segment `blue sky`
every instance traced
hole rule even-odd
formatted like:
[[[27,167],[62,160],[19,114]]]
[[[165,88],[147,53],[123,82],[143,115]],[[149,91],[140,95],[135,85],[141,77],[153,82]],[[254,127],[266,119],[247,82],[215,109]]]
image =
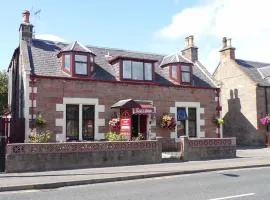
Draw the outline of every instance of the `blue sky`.
[[[19,34],[18,29],[21,22],[23,10],[27,9],[32,12],[31,21],[35,27],[35,33],[37,37],[48,38],[57,37],[68,42],[77,40],[82,43],[92,45],[127,49],[168,54],[184,48],[184,37],[192,34],[194,35],[196,44],[199,48],[199,56],[201,60],[206,66],[211,73],[218,63],[219,56],[218,51],[221,45],[221,40],[223,36],[232,37],[233,44],[237,49],[236,53],[246,59],[253,60],[270,61],[267,53],[255,53],[263,50],[267,51],[270,44],[268,36],[270,33],[270,26],[267,19],[262,19],[262,13],[269,5],[268,0],[257,0],[255,5],[251,0],[161,0],[116,0],[112,1],[106,0],[87,0],[75,1],[53,0],[39,1],[29,0],[19,1],[12,0],[2,2],[0,15],[2,27],[0,41],[1,45],[0,54],[0,69],[7,69],[13,52],[18,45]],[[39,16],[34,16],[33,12],[41,9]],[[254,30],[249,26],[253,26],[257,29]],[[239,8],[241,8],[241,15],[239,15]],[[254,13],[251,17],[250,13]]]

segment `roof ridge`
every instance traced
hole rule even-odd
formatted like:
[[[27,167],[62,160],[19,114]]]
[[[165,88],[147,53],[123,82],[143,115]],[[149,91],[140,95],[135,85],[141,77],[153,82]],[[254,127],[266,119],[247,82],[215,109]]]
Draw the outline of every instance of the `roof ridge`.
[[[241,59],[237,59],[235,60],[244,61],[256,63],[267,64],[269,64],[270,66],[270,63],[266,62],[255,61],[251,60]]]
[[[152,55],[159,56],[166,56],[167,54],[163,53],[165,54],[160,53],[150,52],[135,50],[131,50],[127,49],[117,48],[101,46],[93,45],[87,45],[89,44],[85,45],[84,46],[91,49],[92,48],[90,47],[103,49],[110,50],[123,51],[133,53],[139,53]],[[68,45],[72,43],[73,42],[64,42],[49,40],[45,39],[41,39],[33,38],[33,40],[46,41],[53,42],[51,43],[59,44]]]
[[[88,47],[98,48],[103,49],[110,50],[123,51],[133,53],[139,53],[153,55],[160,56],[164,56],[162,57],[166,56],[165,52],[164,54],[151,52],[148,52],[136,50],[123,49],[119,48],[109,47],[92,45],[85,45]]]

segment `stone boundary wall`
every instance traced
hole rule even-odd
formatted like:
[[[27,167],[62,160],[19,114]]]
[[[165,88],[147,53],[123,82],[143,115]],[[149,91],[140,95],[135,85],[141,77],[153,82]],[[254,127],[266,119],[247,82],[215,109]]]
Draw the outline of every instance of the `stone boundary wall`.
[[[232,158],[236,157],[236,138],[202,138],[198,139],[194,138],[189,138],[185,136],[184,136],[180,138],[182,156],[183,160],[188,161],[202,160],[213,159],[219,159]]]
[[[161,162],[161,145],[158,141],[155,140],[151,141],[141,141],[119,142],[88,142],[66,143],[31,143],[11,144],[7,144],[6,151],[6,172],[15,172],[38,171],[58,170],[69,169],[115,166],[137,164],[148,164]]]

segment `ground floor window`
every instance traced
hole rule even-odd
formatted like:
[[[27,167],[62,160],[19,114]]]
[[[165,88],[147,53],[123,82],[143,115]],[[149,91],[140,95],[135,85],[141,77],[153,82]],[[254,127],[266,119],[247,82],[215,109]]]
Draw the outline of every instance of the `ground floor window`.
[[[197,112],[196,108],[186,107],[177,107],[177,137],[183,136],[196,137],[197,137],[197,120],[196,116]]]
[[[66,108],[66,136],[68,140],[79,140],[79,105],[67,105]]]
[[[72,104],[68,104],[67,106],[66,104],[66,133],[67,141],[78,140],[94,140],[94,114],[95,110],[93,109],[96,108],[92,105],[83,105],[81,104],[77,105]]]
[[[83,109],[82,122],[83,120],[82,127],[82,139],[85,140],[94,140],[94,106],[92,105],[83,105],[82,111]]]

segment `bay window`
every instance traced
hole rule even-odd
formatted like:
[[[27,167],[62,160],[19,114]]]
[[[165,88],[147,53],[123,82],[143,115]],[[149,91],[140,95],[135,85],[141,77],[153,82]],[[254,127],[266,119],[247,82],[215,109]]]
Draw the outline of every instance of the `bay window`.
[[[136,61],[127,60],[123,60],[122,73],[122,78],[125,79],[131,80],[146,81],[152,81],[153,79],[153,64],[151,63]]]
[[[62,69],[66,72],[70,74],[71,76],[75,76],[89,78],[94,70],[94,55],[90,53],[72,52],[66,52],[62,54]]]

